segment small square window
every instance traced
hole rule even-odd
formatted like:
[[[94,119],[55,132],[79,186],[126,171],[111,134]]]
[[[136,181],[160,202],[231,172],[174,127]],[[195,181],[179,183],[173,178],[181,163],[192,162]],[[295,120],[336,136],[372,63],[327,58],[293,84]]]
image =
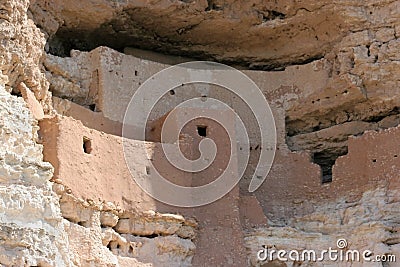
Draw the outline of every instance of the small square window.
[[[197,132],[199,136],[206,137],[207,135],[207,126],[202,126],[198,125],[197,128]]]
[[[91,140],[87,137],[83,137],[83,151],[88,154],[90,154],[92,151],[92,147]]]

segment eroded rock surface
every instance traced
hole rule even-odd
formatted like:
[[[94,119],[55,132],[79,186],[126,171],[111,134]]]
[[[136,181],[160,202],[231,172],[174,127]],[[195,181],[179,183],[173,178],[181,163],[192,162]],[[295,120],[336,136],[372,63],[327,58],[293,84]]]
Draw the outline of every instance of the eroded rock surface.
[[[18,92],[17,86],[20,82],[24,82],[34,93],[36,97],[42,104],[45,110],[50,111],[49,101],[48,82],[42,70],[41,64],[41,58],[44,53],[43,49],[46,41],[45,36],[36,26],[32,19],[28,14],[28,8],[30,4],[29,0],[19,1],[12,1],[6,0],[0,4],[1,13],[0,18],[0,37],[2,41],[0,48],[1,55],[0,59],[1,81],[5,84],[7,91],[13,91]]]
[[[379,26],[386,27],[393,24],[398,14],[398,3],[394,1],[372,1],[362,4],[357,1],[282,1],[278,2],[254,0],[249,1],[213,0],[187,1],[176,0],[172,1],[161,0],[149,2],[143,1],[128,1],[120,2],[100,0],[86,4],[76,1],[56,1],[51,3],[41,0],[32,5],[31,10],[37,22],[49,35],[53,36],[49,49],[55,53],[68,55],[70,49],[92,49],[102,44],[120,50],[129,46],[141,47],[150,50],[157,50],[169,54],[174,53],[243,64],[255,68],[281,68],[286,65],[310,61],[324,56],[339,41],[349,33]],[[386,16],[381,14],[391,14]]]
[[[295,218],[284,227],[263,227],[247,233],[245,238],[250,260],[252,266],[264,266],[265,262],[257,260],[257,252],[265,247],[270,249],[291,251],[295,250],[301,253],[305,250],[315,250],[318,259],[321,255],[321,251],[330,248],[338,250],[337,241],[344,238],[347,243],[345,250],[358,250],[361,259],[364,250],[374,251],[374,255],[394,255],[397,260],[400,255],[398,219],[398,207],[399,203],[398,192],[383,188],[378,188],[364,194],[360,200],[352,202],[343,200],[326,205],[322,205],[313,213],[307,216]],[[283,264],[277,260],[275,254],[273,264],[280,266],[292,266],[296,264],[304,266],[383,266],[380,262],[373,262],[367,263],[360,260],[338,262],[330,261],[327,256],[324,260],[311,262],[307,260],[298,262],[290,260]],[[384,266],[397,266],[395,262],[386,262]]]
[[[10,95],[6,90],[3,84],[0,84],[0,196],[0,225],[1,229],[0,254],[0,262],[5,265],[12,266],[33,266],[37,265],[54,266],[69,266],[68,241],[60,211],[57,197],[53,193],[49,181],[53,174],[53,167],[48,163],[43,161],[42,146],[36,143],[38,126],[36,121],[33,117],[22,98]]]
[[[52,187],[60,198],[60,206],[62,215],[65,219],[65,230],[68,235],[70,252],[72,263],[77,266],[100,265],[123,266],[191,266],[191,261],[196,247],[192,241],[195,237],[197,224],[194,220],[189,220],[179,215],[167,214],[161,214],[151,211],[136,213],[126,211],[112,202],[96,201],[89,199],[83,200],[74,196],[69,188],[58,181]]]

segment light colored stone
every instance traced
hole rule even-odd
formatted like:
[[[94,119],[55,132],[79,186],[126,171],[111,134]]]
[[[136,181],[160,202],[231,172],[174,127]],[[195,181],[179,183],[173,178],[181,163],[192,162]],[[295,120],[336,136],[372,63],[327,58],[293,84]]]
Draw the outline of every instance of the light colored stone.
[[[102,226],[109,227],[113,227],[117,225],[119,217],[111,212],[101,212],[100,215],[100,222]]]
[[[285,66],[310,61],[324,56],[339,41],[349,33],[362,31],[368,28],[397,24],[398,8],[396,2],[390,1],[377,2],[373,1],[369,4],[361,4],[357,1],[350,0],[342,2],[322,1],[281,2],[241,1],[200,0],[196,1],[158,1],[150,5],[140,1],[115,2],[97,0],[93,3],[96,7],[95,12],[91,7],[76,0],[65,2],[60,0],[54,1],[50,4],[43,0],[38,0],[31,8],[37,23],[52,37],[50,47],[53,53],[69,55],[68,47],[62,44],[70,39],[78,39],[75,45],[82,48],[91,49],[104,44],[111,47],[122,48],[134,45],[146,49],[157,50],[166,54],[196,55],[205,59],[215,59],[244,65],[260,69],[281,69]],[[66,37],[61,33],[69,33]]]
[[[289,251],[294,250],[301,252],[304,250],[315,250],[318,258],[321,254],[321,251],[330,247],[337,250],[337,239],[345,239],[348,245],[346,249],[355,250],[359,250],[361,261],[351,263],[352,266],[365,266],[372,263],[365,262],[362,258],[362,254],[364,250],[372,250],[375,255],[392,254],[399,255],[397,250],[399,238],[396,230],[398,212],[396,212],[400,203],[397,200],[388,204],[386,199],[393,194],[398,195],[398,192],[393,192],[383,188],[379,188],[372,191],[365,192],[362,198],[358,201],[352,203],[348,203],[343,200],[337,202],[319,206],[316,211],[306,216],[295,218],[285,227],[269,227],[259,228],[247,233],[245,239],[251,266],[264,266],[257,259],[257,252],[265,247],[272,249]],[[327,257],[324,261],[314,262],[306,262],[311,266],[348,266],[349,262],[329,261]],[[291,266],[295,263],[290,260],[284,263],[282,261],[282,266]],[[391,266],[395,266],[396,263],[387,263]],[[382,216],[385,216],[385,221],[381,220]]]
[[[121,235],[136,248],[132,250],[133,255],[143,262],[151,262],[157,266],[191,266],[192,258],[194,254],[195,246],[190,240],[183,239],[173,236],[149,238],[143,237],[137,237],[129,235]],[[116,252],[124,256],[123,248],[115,248]],[[157,258],[153,256],[157,254]]]
[[[44,118],[44,115],[43,108],[36,98],[35,97],[32,91],[31,91],[22,81],[18,87],[18,88],[22,95],[22,96],[27,104],[28,107],[36,120],[40,120]]]
[[[18,1],[14,0],[6,0],[0,4],[2,12],[0,26],[0,39],[4,41],[0,46],[0,72],[8,78],[4,80],[8,91],[12,91],[19,92],[17,87],[20,82],[24,82],[33,92],[38,100],[42,105],[45,111],[49,111],[51,102],[50,95],[48,91],[48,82],[44,74],[41,70],[40,62],[44,51],[43,49],[46,41],[44,33],[39,30],[36,26],[27,12],[30,4],[29,0]]]
[[[68,249],[68,238],[64,230],[57,197],[53,193],[49,182],[54,170],[50,164],[43,161],[42,146],[37,144],[37,122],[33,117],[22,98],[13,97],[5,90],[4,85],[0,84],[0,178],[0,225],[1,229],[0,256],[1,264],[12,266],[38,265],[51,266],[70,266]]]

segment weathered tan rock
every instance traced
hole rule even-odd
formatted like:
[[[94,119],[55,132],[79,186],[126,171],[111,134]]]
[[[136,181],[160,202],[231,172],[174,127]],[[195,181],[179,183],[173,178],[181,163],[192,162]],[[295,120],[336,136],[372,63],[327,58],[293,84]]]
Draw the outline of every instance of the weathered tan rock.
[[[57,1],[48,4],[44,1],[36,1],[31,8],[37,23],[53,38],[50,48],[52,52],[69,54],[69,48],[92,49],[100,45],[106,45],[120,50],[129,46],[141,47],[150,50],[156,50],[169,54],[189,55],[190,57],[213,58],[224,61],[243,64],[255,68],[281,68],[286,65],[310,61],[324,56],[339,41],[349,33],[358,32],[372,25],[386,27],[396,22],[397,4],[392,1],[371,1],[375,4],[360,5],[357,1],[350,0],[343,2],[320,1],[282,2],[201,0],[197,1],[169,1],[159,0],[147,5],[145,1],[114,2],[110,1],[95,1],[96,11],[92,10],[91,6],[73,0],[66,2]],[[380,33],[381,40],[386,40],[390,33]],[[392,14],[389,17],[381,14]]]
[[[94,103],[94,99],[97,94],[98,80],[98,71],[95,64],[93,62],[98,62],[98,57],[96,54],[80,53],[72,53],[72,58],[61,58],[47,54],[44,59],[43,63],[46,70],[46,76],[50,83],[50,89],[55,96],[60,96],[71,99],[80,104],[88,106],[90,104]]]
[[[290,148],[295,151],[308,150],[314,152],[319,152],[330,149],[340,149],[343,147],[347,146],[347,142],[349,135],[355,136],[363,133],[368,130],[377,130],[379,126],[374,123],[371,123],[359,121],[355,121],[351,122],[348,122],[324,129],[310,133],[301,134],[289,137],[287,141]]]
[[[347,262],[331,261],[326,257],[324,261],[312,262],[307,261],[303,263],[312,266],[351,266],[363,266],[377,264],[365,262],[362,258],[363,250],[372,250],[376,256],[385,254],[399,256],[398,245],[399,239],[398,230],[398,192],[387,188],[378,188],[364,193],[361,199],[351,202],[342,199],[334,203],[320,205],[313,213],[303,217],[294,218],[284,227],[273,227],[259,228],[246,234],[246,244],[251,266],[263,266],[257,259],[257,252],[265,247],[278,250],[298,250],[300,254],[304,250],[315,250],[318,259],[323,249],[337,249],[337,239],[345,239],[347,243],[346,250],[358,250],[360,254],[360,261]],[[293,261],[281,262],[280,266],[292,266]],[[386,262],[390,266],[396,266],[396,262]]]
[[[43,108],[30,89],[29,89],[22,81],[18,87],[18,88],[22,95],[26,103],[32,114],[36,120],[40,120],[44,118],[44,113]]]
[[[150,238],[124,234],[120,235],[111,229],[105,229],[103,232],[103,245],[107,246],[113,253],[119,257],[135,259],[136,258],[144,262],[149,262],[150,266],[156,265],[157,266],[191,266],[190,262],[193,256],[195,247],[193,243],[189,240],[182,239],[175,236],[167,236],[163,237],[161,236]],[[153,257],[157,254],[157,258]]]
[[[5,90],[4,85],[0,83],[0,188],[0,211],[1,215],[0,222],[1,231],[0,254],[0,263],[9,266],[48,265],[69,266],[68,238],[64,230],[57,197],[53,193],[48,182],[53,174],[53,167],[48,163],[43,161],[42,146],[36,143],[37,137],[37,122],[33,117],[22,98],[12,96]]]
[[[141,213],[135,213],[119,210],[113,203],[104,204],[90,200],[79,199],[62,190],[59,196],[62,216],[66,219],[64,223],[68,237],[71,262],[78,266],[86,266],[92,264],[102,265],[107,264],[114,266],[150,266],[145,263],[158,266],[189,266],[196,248],[194,243],[196,223],[181,216],[151,212]],[[155,254],[160,256],[156,259],[150,257]]]
[[[175,236],[159,237],[151,238],[131,236],[132,235],[121,235],[129,242],[133,245],[136,244],[139,249],[133,249],[133,255],[139,259],[144,262],[150,262],[157,266],[192,266],[191,264],[192,258],[194,254],[195,249],[195,245],[189,240],[179,238]],[[116,253],[124,255],[121,249],[116,248]],[[158,255],[155,259],[154,255]]]
[[[289,131],[310,132],[315,126],[319,129],[328,127],[337,124],[355,120],[370,121],[375,121],[394,114],[399,103],[397,92],[398,81],[394,81],[391,77],[396,71],[398,63],[390,52],[398,40],[392,40],[396,37],[389,35],[390,41],[382,41],[378,35],[383,31],[392,32],[393,28],[383,28],[382,30],[372,31],[364,31],[350,34],[341,42],[335,45],[333,50],[326,57],[332,64],[331,77],[328,81],[328,86],[323,90],[312,94],[302,99],[288,111],[288,123]]]
[[[100,215],[100,222],[102,226],[107,227],[113,227],[117,225],[119,217],[111,212],[101,212]]]
[[[96,227],[86,228],[77,224],[66,222],[65,226],[70,242],[69,248],[71,256],[71,264],[78,266],[88,266],[92,265],[101,266],[149,266],[148,264],[144,264],[132,257],[119,257],[113,254],[102,242],[102,231],[100,227]]]
[[[31,1],[26,0],[20,1],[8,0],[1,3],[1,10],[3,10],[1,14],[0,31],[0,38],[3,42],[0,46],[0,68],[2,75],[7,76],[4,80],[7,90],[18,92],[17,86],[20,82],[24,82],[34,93],[39,102],[43,105],[45,111],[49,111],[50,107],[50,101],[48,89],[48,83],[43,72],[41,70],[41,57],[44,52],[43,50],[46,40],[44,35],[35,25],[33,21],[28,15],[27,11]]]

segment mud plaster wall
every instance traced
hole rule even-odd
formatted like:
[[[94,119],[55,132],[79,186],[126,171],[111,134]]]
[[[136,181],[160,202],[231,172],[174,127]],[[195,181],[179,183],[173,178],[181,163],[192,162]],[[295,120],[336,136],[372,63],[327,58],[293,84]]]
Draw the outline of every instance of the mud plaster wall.
[[[353,179],[347,175],[345,180],[337,172],[333,172],[333,183],[321,185],[322,173],[318,165],[311,163],[315,152],[325,152],[335,158],[336,152],[344,148],[348,150],[348,136],[386,127],[383,120],[390,120],[390,115],[376,122],[356,121],[344,122],[335,126],[324,125],[310,131],[305,128],[303,133],[290,134],[290,125],[300,124],[301,120],[290,117],[306,117],[315,112],[327,112],[325,116],[330,117],[329,103],[335,102],[340,107],[346,108],[353,101],[357,107],[366,105],[365,101],[358,98],[364,98],[359,88],[351,84],[339,89],[332,88],[341,78],[331,76],[332,66],[324,59],[305,65],[288,67],[285,71],[275,72],[244,71],[261,89],[271,104],[277,127],[278,148],[274,166],[263,189],[256,193],[270,219],[284,220],[289,216],[306,214],[313,211],[315,203],[354,193],[349,185]],[[99,48],[89,53],[74,52],[71,58],[58,58],[50,55],[47,60],[57,68],[69,69],[68,64],[60,65],[61,61],[80,65],[89,63],[83,59],[88,57],[100,59],[91,68],[97,68],[96,75],[86,77],[83,81],[98,89],[93,101],[97,111],[109,120],[122,123],[125,109],[135,91],[146,79],[168,65],[166,65],[122,54],[107,48]],[[192,97],[206,96],[216,98],[230,105],[242,118],[249,132],[251,150],[250,164],[241,183],[242,193],[246,192],[249,179],[258,161],[258,155],[260,147],[258,127],[247,106],[235,96],[222,88],[202,84],[201,86],[182,86],[182,88],[175,88],[173,94],[167,93],[155,107],[150,118],[154,120],[166,114],[177,104]],[[75,111],[78,107],[64,100],[63,104],[57,104],[56,108],[65,114],[80,116]],[[162,118],[149,125],[154,135],[161,132]],[[369,101],[372,106],[376,102],[380,103],[382,95],[378,95]],[[59,93],[59,97],[68,97],[68,91]],[[98,129],[105,130],[104,126],[91,124]],[[159,140],[159,136],[148,136],[149,139]],[[285,204],[281,205],[267,205],[271,202]],[[79,114],[90,114],[97,114],[87,111]],[[325,106],[320,105],[321,100],[326,102]],[[294,153],[290,150],[300,150],[300,153]],[[320,101],[311,100],[319,97]],[[306,123],[313,124],[313,119]],[[60,99],[55,103],[62,103]],[[364,190],[361,186],[360,193]],[[397,124],[392,122],[393,127]]]
[[[71,58],[60,58],[49,55],[45,61],[50,79],[53,90],[54,95],[69,99],[82,105],[86,104],[79,99],[94,99],[87,105],[95,105],[96,111],[104,116],[108,120],[122,123],[126,108],[134,93],[144,81],[168,65],[128,56],[105,47],[101,47],[89,53],[74,51]],[[286,136],[284,120],[285,116],[283,105],[289,105],[285,99],[289,99],[297,88],[305,88],[304,95],[309,91],[321,91],[325,85],[328,74],[322,61],[318,63],[293,67],[284,72],[266,72],[244,71],[247,75],[259,85],[269,99],[276,119],[279,145],[284,145]],[[257,123],[248,106],[238,97],[224,89],[216,86],[202,84],[191,86],[187,85],[173,89],[173,94],[167,94],[155,105],[154,110],[150,115],[150,120],[155,120],[164,115],[182,101],[195,97],[208,97],[218,99],[232,107],[241,117],[246,126],[250,140],[251,152],[251,162],[245,176],[250,178],[257,162],[260,145],[260,135]],[[64,101],[61,105],[58,99],[54,100],[55,107],[60,113],[81,118],[76,110],[80,107]],[[106,127],[109,123],[94,124],[92,119],[82,118],[84,124],[109,133],[115,133],[115,127]],[[76,86],[85,86],[88,88],[78,92],[71,98],[70,80],[76,80]],[[80,72],[78,66],[83,66],[90,69],[96,69],[94,76]],[[93,96],[88,97],[89,87],[98,89],[97,93]],[[88,116],[89,112],[79,111],[80,116]],[[95,58],[100,60],[94,62],[86,58]],[[155,133],[160,132],[160,128],[156,126]]]
[[[235,240],[231,237],[236,235],[240,239],[240,232],[250,226],[266,224],[266,219],[253,214],[246,214],[246,210],[254,207],[254,212],[261,212],[261,206],[268,219],[278,224],[288,224],[293,218],[311,215],[318,211],[318,207],[337,201],[353,202],[362,201],[363,195],[383,184],[393,184],[399,164],[396,158],[398,148],[397,143],[397,128],[392,128],[383,132],[368,132],[361,137],[351,138],[348,142],[348,155],[339,158],[333,168],[333,179],[331,183],[321,184],[321,167],[311,162],[311,155],[307,151],[301,152],[291,152],[285,144],[287,131],[285,116],[285,105],[290,104],[291,89],[284,87],[280,90],[271,92],[265,89],[265,95],[270,98],[276,120],[278,135],[278,148],[274,165],[270,174],[264,185],[255,193],[256,199],[243,195],[240,203],[235,200],[233,209],[238,213],[230,215],[239,224],[235,234],[228,234],[214,217],[219,211],[220,202],[214,206],[206,206],[204,210],[199,209],[196,213],[200,223],[199,238],[196,242],[196,252],[192,263],[200,265],[203,261],[218,262],[226,262],[226,258],[211,257],[205,256],[218,249],[211,244],[217,244],[222,240]],[[289,68],[284,72],[271,73],[249,72],[249,76],[253,75],[253,79],[262,86],[267,83],[267,77],[273,82],[268,82],[269,86],[277,86],[281,83],[291,82],[293,87],[301,85],[308,88],[310,84],[323,87],[328,76],[325,70],[324,62],[317,62],[308,65]],[[96,112],[84,109],[71,102],[56,98],[56,109],[66,115],[76,114],[76,118],[80,118],[80,113],[83,122],[94,127],[107,130],[107,125],[112,125],[103,120],[100,126],[84,119],[103,115],[106,111],[100,109]],[[180,91],[176,89],[173,95],[167,93],[166,100],[162,101],[161,109],[156,109],[155,118],[169,111],[169,105],[173,106],[168,100],[173,98],[173,104],[187,98],[179,95]],[[196,88],[185,88],[186,97],[192,95],[199,96],[205,92],[210,96],[217,96],[234,105],[234,101],[225,94],[217,94],[219,88],[208,88],[208,91],[196,92]],[[344,126],[328,128],[319,132],[316,136],[323,140],[325,134],[328,141],[331,136],[346,135],[347,126],[345,122]],[[159,135],[165,116],[155,120],[148,126],[153,132],[148,139],[159,140]],[[128,88],[126,94],[132,94],[127,81],[122,79],[115,81],[109,77],[105,81],[111,81],[108,86],[118,85],[120,89]],[[194,127],[202,122],[194,122],[186,128],[192,137],[198,136]],[[218,233],[223,233],[220,239],[209,239],[208,233],[212,230],[218,229]],[[113,96],[109,96],[107,105],[98,105],[104,107],[108,105],[114,117],[120,106],[110,107]],[[390,132],[395,137],[379,140],[375,144],[369,136],[387,136]],[[139,59],[136,59],[112,51],[114,60],[117,55],[133,62]],[[140,196],[139,210],[146,206],[146,196]],[[82,156],[82,138],[78,137],[76,146]],[[74,189],[81,193],[81,197],[87,197],[88,192],[82,187]],[[378,165],[382,160],[377,159],[376,154],[385,158],[392,157],[383,165]],[[209,213],[217,228],[213,228],[207,218]],[[121,200],[127,202],[126,207],[131,207],[135,201]],[[154,204],[153,208],[162,211],[162,205]],[[132,67],[128,65],[126,72],[132,73]],[[129,195],[136,190],[129,190],[123,195]],[[108,186],[106,192],[113,192],[113,188]],[[362,178],[356,180],[352,178],[361,174]],[[317,78],[313,80],[308,77],[315,74]],[[354,127],[363,129],[363,123]],[[369,173],[370,168],[378,172]],[[101,102],[101,92],[97,101]],[[197,142],[190,141],[195,147]],[[115,189],[115,195],[121,192]],[[164,211],[171,211],[174,209],[168,208]],[[257,244],[248,243],[251,247]],[[106,147],[106,143],[98,147]],[[226,206],[221,214],[225,214]],[[169,172],[170,177],[176,177]],[[384,176],[378,176],[379,171]],[[241,256],[243,251],[236,254]],[[125,87],[120,84],[124,81]],[[221,140],[219,135],[216,140]],[[99,190],[98,185],[93,185]],[[358,151],[362,147],[364,151]],[[241,259],[240,256],[233,259]],[[124,190],[129,187],[123,186]],[[100,159],[99,163],[104,165]],[[68,178],[64,179],[68,183]]]
[[[139,179],[148,179],[151,170],[147,167],[153,164],[161,174],[173,183],[185,186],[205,184],[225,169],[227,158],[223,156],[231,152],[219,154],[212,165],[201,174],[193,174],[178,170],[169,163],[161,151],[161,144],[151,143],[146,144],[151,152],[150,160],[145,152],[140,146],[141,142],[130,140],[127,148],[133,157],[125,158],[123,153],[122,138],[106,134],[84,127],[80,122],[68,117],[60,117],[52,119],[46,119],[41,122],[41,135],[45,149],[44,154],[45,159],[53,164],[58,170],[53,178],[69,188],[74,196],[83,199],[101,200],[115,203],[126,211],[139,212],[154,210],[158,212],[179,213],[186,217],[194,216],[199,222],[198,236],[195,240],[196,250],[192,263],[201,265],[205,263],[214,264],[223,264],[229,258],[245,265],[245,255],[243,243],[243,231],[240,223],[239,208],[239,193],[237,187],[230,193],[220,200],[207,206],[194,209],[172,207],[157,201],[146,194],[134,181],[131,175]],[[220,136],[224,134],[225,130],[216,124],[205,121],[195,121],[185,126],[187,135],[191,133],[197,140],[184,141],[180,146],[184,154],[190,158],[198,158],[197,145],[201,139],[197,132],[196,125],[208,123],[208,137],[215,140],[219,151],[230,150],[230,146]],[[91,149],[89,154],[83,148],[84,138],[91,141]],[[117,232],[121,232],[121,220],[114,225]],[[132,169],[132,175],[127,169],[126,161]],[[111,169],[109,162],[110,157],[114,162]],[[85,226],[87,218],[79,223]],[[51,144],[56,139],[55,147]],[[226,246],[220,247],[222,241]]]

